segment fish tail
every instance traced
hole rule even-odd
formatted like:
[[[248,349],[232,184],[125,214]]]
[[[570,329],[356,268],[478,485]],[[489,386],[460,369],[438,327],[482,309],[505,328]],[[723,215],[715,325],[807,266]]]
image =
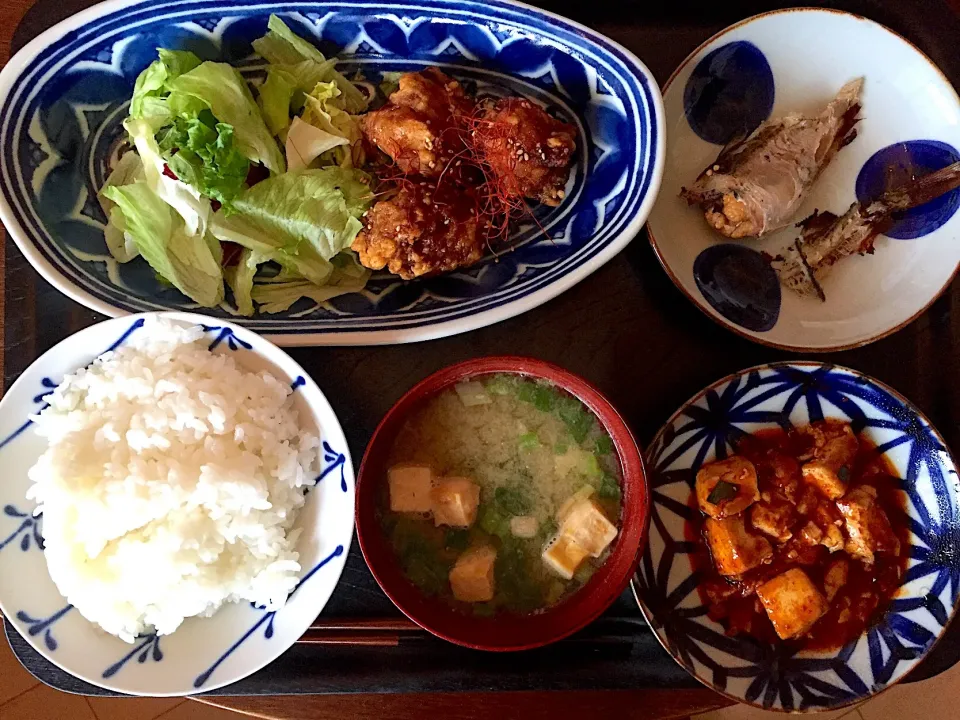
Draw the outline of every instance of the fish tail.
[[[931,201],[950,191],[960,187],[960,161],[936,171],[916,178],[901,186],[884,194],[877,202],[882,207],[877,210],[892,212],[912,209]]]

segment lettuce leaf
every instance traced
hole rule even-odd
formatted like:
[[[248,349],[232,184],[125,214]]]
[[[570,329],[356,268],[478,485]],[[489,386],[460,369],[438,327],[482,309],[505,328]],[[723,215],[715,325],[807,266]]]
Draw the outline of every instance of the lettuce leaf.
[[[298,88],[298,83],[294,73],[282,67],[268,67],[266,81],[259,87],[257,101],[269,130],[278,137],[289,125],[291,121],[290,113],[292,100],[295,92]]]
[[[129,118],[124,122],[124,127],[133,140],[142,162],[145,182],[160,198],[176,210],[184,221],[186,234],[204,236],[211,213],[210,201],[201,195],[199,190],[177,179],[172,178],[164,172],[166,162],[162,156],[152,128],[146,121]]]
[[[225,270],[225,277],[233,293],[237,308],[241,315],[250,316],[254,315],[254,307],[252,297],[254,281],[259,265],[266,261],[266,258],[258,253],[245,248],[241,253],[238,264]]]
[[[188,234],[182,219],[146,182],[140,181],[129,185],[108,187],[104,191],[105,197],[114,202],[123,215],[125,231],[132,239],[141,255],[158,274],[203,307],[214,307],[222,301],[224,293],[220,259],[215,255],[210,241]]]
[[[295,170],[267,179],[246,190],[234,200],[234,213],[230,218],[236,228],[245,228],[253,242],[240,244],[255,250],[265,247],[281,248],[296,253],[310,247],[327,261],[350,245],[360,228],[359,216],[367,210],[373,198],[369,185],[369,178],[365,173],[337,168]],[[218,227],[225,215],[221,210],[216,217]],[[227,236],[220,240],[234,240]]]
[[[162,48],[158,50],[159,58],[141,72],[136,81],[131,101],[130,114],[134,118],[148,120],[155,129],[161,126],[172,116],[163,97],[170,91],[170,83],[181,75],[192,70],[202,63],[194,53],[187,51],[170,51]]]
[[[336,296],[362,290],[371,276],[371,271],[360,265],[353,253],[348,251],[340,254],[333,261],[334,268],[327,283],[321,287],[305,280],[289,279],[259,282],[252,287],[252,299],[260,305],[260,311],[266,313],[275,313],[285,311],[302,297],[307,297],[318,303],[322,303]]]
[[[327,60],[321,52],[309,42],[298,36],[277,15],[271,15],[268,22],[268,31],[265,36],[253,42],[254,50],[263,57],[272,65],[285,66],[294,73],[302,92],[310,92],[317,82],[326,80],[334,82],[343,95],[344,109],[351,114],[358,114],[366,110],[368,104],[365,95],[340,73],[335,68],[336,60]],[[297,66],[295,72],[291,66]]]
[[[235,147],[233,127],[225,123],[213,123],[213,118],[204,118],[205,112],[196,118],[175,118],[172,125],[158,134],[160,150],[174,174],[180,179],[198,190],[204,195],[215,199],[228,208],[234,197],[243,189],[250,167],[250,161]]]
[[[208,61],[174,79],[169,85],[171,90],[168,103],[174,115],[184,117],[199,116],[198,108],[209,109],[218,122],[232,126],[237,149],[250,161],[261,163],[275,173],[282,173],[285,168],[282,154],[272,134],[268,129],[246,82],[237,70],[228,64]]]
[[[325,131],[296,117],[294,117],[287,133],[285,146],[288,170],[292,171],[307,168],[316,158],[337,147],[349,144],[349,140],[342,136]]]
[[[138,256],[139,252],[131,236],[127,233],[124,216],[114,201],[105,196],[103,191],[110,187],[127,185],[144,180],[145,176],[142,163],[137,153],[130,151],[120,157],[115,167],[106,180],[98,195],[99,202],[108,219],[104,232],[107,245],[111,254],[118,262],[126,263]]]
[[[346,138],[350,146],[338,149],[330,160],[330,164],[337,164],[347,168],[362,165],[364,161],[364,154],[362,141],[362,133],[358,119],[343,110],[340,106],[341,93],[335,83],[317,83],[309,95],[304,98],[305,104],[302,116],[302,120],[328,133]]]

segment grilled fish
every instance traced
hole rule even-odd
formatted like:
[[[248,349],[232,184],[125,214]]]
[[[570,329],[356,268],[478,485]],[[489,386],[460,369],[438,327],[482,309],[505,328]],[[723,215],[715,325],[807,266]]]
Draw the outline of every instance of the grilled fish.
[[[783,286],[805,296],[817,297],[822,301],[826,300],[821,281],[835,264],[844,257],[854,254],[873,254],[875,238],[890,228],[894,221],[894,214],[920,206],[960,186],[960,161],[940,170],[916,178],[887,192],[878,199],[864,203],[855,202],[840,218],[830,212],[815,213],[798,225],[802,228],[801,236],[781,256],[774,258],[773,265]]]
[[[788,225],[807,192],[838,151],[855,139],[863,77],[846,83],[820,114],[812,117],[794,114],[762,124],[747,138],[734,142],[723,149],[713,164],[702,173],[691,187],[682,189],[680,196],[703,209],[707,222],[720,233],[730,238],[758,237]]]

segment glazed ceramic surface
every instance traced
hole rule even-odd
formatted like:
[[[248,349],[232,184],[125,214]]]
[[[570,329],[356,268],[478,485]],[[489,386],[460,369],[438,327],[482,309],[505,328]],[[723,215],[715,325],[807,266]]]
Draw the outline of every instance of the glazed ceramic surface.
[[[592,30],[546,12],[509,1],[389,0],[375,5],[358,1],[234,3],[217,0],[110,0],[70,18],[37,38],[8,63],[0,78],[0,216],[27,259],[48,281],[80,303],[108,315],[167,309],[198,309],[175,290],[161,284],[143,260],[118,265],[108,253],[102,234],[105,219],[95,196],[107,173],[107,161],[120,136],[135,78],[156,56],[156,48],[190,49],[203,58],[232,62],[254,83],[264,78],[263,62],[252,56],[251,41],[264,33],[270,13],[278,13],[296,32],[343,61],[341,69],[375,79],[381,71],[418,70],[433,65],[484,90],[525,95],[576,125],[578,150],[562,206],[537,210],[537,223],[527,222],[513,234],[508,248],[468,269],[427,280],[405,282],[386,274],[375,276],[363,292],[338,297],[320,306],[303,298],[284,313],[234,320],[282,344],[373,344],[407,342],[455,334],[517,315],[552,298],[606,263],[636,235],[652,207],[662,176],[664,148],[661,99],[655,80],[635,56]],[[220,308],[200,310],[219,317],[231,317],[229,303]]]
[[[955,464],[939,434],[909,402],[888,387],[853,370],[818,363],[802,362],[766,365],[746,370],[715,383],[684,405],[658,433],[646,453],[651,489],[651,522],[648,543],[633,584],[644,613],[666,650],[698,680],[738,701],[774,710],[813,711],[854,704],[893,685],[920,662],[954,615],[960,589],[960,485]],[[685,527],[700,516],[694,493],[695,474],[703,463],[728,456],[737,437],[767,428],[790,428],[826,418],[844,420],[884,452],[896,471],[906,502],[910,531],[909,563],[903,582],[882,619],[854,641],[836,651],[801,652],[743,637],[727,637],[720,623],[710,620],[697,588],[699,580],[690,557],[696,546]]]
[[[143,315],[114,319],[84,329],[56,345],[30,366],[0,400],[0,461],[4,469],[4,481],[0,485],[0,608],[4,616],[39,653],[63,669],[84,680],[109,689],[137,695],[184,695],[212,690],[254,673],[290,647],[322,611],[342,572],[352,538],[354,506],[353,467],[347,444],[334,412],[313,380],[286,353],[248,330],[209,317],[179,313],[163,313],[178,323],[204,325],[211,352],[232,354],[243,367],[255,371],[265,370],[290,383],[301,423],[319,433],[323,451],[320,473],[293,527],[303,529],[297,544],[302,569],[299,583],[281,610],[268,612],[248,603],[224,605],[213,617],[187,619],[174,633],[164,636],[140,636],[132,646],[106,633],[80,615],[60,594],[49,575],[43,553],[42,516],[34,517],[35,504],[24,497],[30,484],[27,473],[47,445],[33,430],[30,416],[44,408],[44,398],[70,373],[89,364],[96,356],[129,340],[134,334],[145,332]]]
[[[781,289],[761,252],[777,255],[800,235],[794,225],[759,239],[728,240],[709,228],[700,209],[689,205],[677,195],[714,161],[724,144],[740,133],[752,131],[760,122],[793,113],[817,114],[848,80],[865,78],[857,137],[828,165],[795,215],[794,224],[819,210],[842,215],[855,201],[878,197],[893,177],[930,172],[960,159],[960,102],[953,87],[933,63],[903,38],[865,18],[830,10],[800,9],[769,13],[740,22],[707,41],[684,61],[663,89],[669,145],[663,186],[648,225],[656,252],[674,283],[710,317],[750,339],[784,348],[825,351],[866,344],[896,330],[916,317],[945,289],[960,263],[960,190],[904,214],[876,244],[875,254],[843,259],[823,281],[826,303]]]
[[[373,435],[365,453],[358,478],[357,503],[357,532],[364,558],[380,586],[403,613],[430,632],[449,641],[479,650],[512,651],[539,647],[569,636],[595,619],[620,596],[629,581],[646,537],[649,499],[646,476],[640,452],[627,424],[605,397],[584,380],[556,366],[536,359],[504,356],[472,359],[438,371],[411,389],[391,408]],[[583,587],[552,607],[528,614],[501,612],[491,617],[468,615],[437,597],[426,595],[403,574],[394,548],[383,531],[379,515],[381,498],[385,487],[391,447],[407,419],[430,398],[464,380],[498,373],[515,374],[530,380],[546,380],[580,400],[598,420],[613,442],[622,473],[622,509],[618,524],[619,533],[606,560]]]

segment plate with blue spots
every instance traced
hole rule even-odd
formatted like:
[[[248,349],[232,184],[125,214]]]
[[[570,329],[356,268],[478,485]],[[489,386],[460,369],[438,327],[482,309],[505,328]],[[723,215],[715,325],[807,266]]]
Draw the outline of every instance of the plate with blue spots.
[[[865,345],[896,331],[915,319],[950,285],[960,263],[960,190],[953,190],[917,208],[896,214],[892,225],[875,239],[874,252],[841,259],[821,282],[825,299],[799,294],[781,285],[771,263],[801,236],[797,224],[817,212],[842,215],[856,202],[869,202],[910,177],[921,176],[960,161],[960,100],[950,82],[928,57],[901,36],[869,19],[833,10],[811,8],[776,11],[750,18],[717,33],[688,56],[663,87],[668,146],[664,180],[647,226],[653,248],[671,279],[706,315],[735,332],[757,342],[783,349],[826,352]],[[747,136],[762,124],[795,113],[817,115],[846,83],[863,77],[856,136],[826,166],[785,227],[758,238],[729,239],[706,222],[703,210],[680,197],[681,189],[690,186],[730,142]]]

